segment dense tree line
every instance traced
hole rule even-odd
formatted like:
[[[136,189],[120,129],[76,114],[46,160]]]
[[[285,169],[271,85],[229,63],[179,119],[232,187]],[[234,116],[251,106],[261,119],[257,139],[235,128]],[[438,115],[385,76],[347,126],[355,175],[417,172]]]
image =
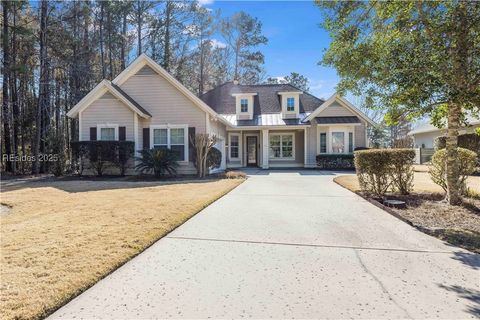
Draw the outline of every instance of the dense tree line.
[[[188,88],[199,95],[217,85],[235,79],[248,84],[262,82],[264,73],[263,67],[264,57],[258,46],[267,43],[267,38],[262,35],[262,25],[257,19],[241,11],[229,17],[222,17],[220,12],[213,12],[192,1],[127,1],[123,0],[97,1],[72,1],[64,2],[43,0],[38,2],[20,1],[2,1],[2,117],[1,136],[2,170],[17,174],[47,172],[69,163],[70,142],[78,139],[77,123],[66,117],[66,113],[102,79],[113,79],[138,55],[146,53],[161,65]],[[56,154],[60,160],[49,159],[45,154]],[[13,157],[20,157],[21,161],[13,161]]]

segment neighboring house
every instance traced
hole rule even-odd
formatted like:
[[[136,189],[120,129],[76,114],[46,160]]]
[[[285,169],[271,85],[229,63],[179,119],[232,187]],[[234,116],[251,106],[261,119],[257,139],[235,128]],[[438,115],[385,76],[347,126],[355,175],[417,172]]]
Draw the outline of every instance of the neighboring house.
[[[414,143],[414,147],[416,150],[416,154],[415,163],[422,164],[430,161],[434,151],[435,144],[435,140],[437,137],[446,135],[447,131],[445,128],[438,128],[431,124],[427,123],[428,124],[421,124],[408,133],[409,136],[412,136]],[[480,119],[476,119],[471,116],[467,116],[468,127],[465,127],[459,130],[459,134],[474,133],[475,129],[480,127]]]
[[[67,116],[79,119],[79,140],[134,140],[136,150],[157,147],[165,147],[178,151],[180,159],[178,173],[194,173],[193,150],[188,138],[196,133],[214,134],[220,139],[216,147],[222,152],[222,164],[220,168],[254,166],[262,168],[281,167],[316,167],[316,154],[351,154],[355,148],[368,146],[367,127],[374,124],[368,117],[339,95],[335,95],[325,101],[287,84],[271,85],[240,85],[230,81],[221,85],[198,98],[144,53],[133,62],[111,82],[104,80],[68,112]]]
[[[434,144],[435,138],[441,136],[446,135],[446,128],[438,128],[431,124],[427,123],[428,124],[422,124],[418,126],[408,133],[408,135],[412,136],[414,140],[414,144],[415,148],[434,148]],[[468,116],[467,119],[468,127],[465,127],[459,130],[459,134],[471,133],[475,132],[475,129],[480,127],[480,119],[476,119],[472,116]]]

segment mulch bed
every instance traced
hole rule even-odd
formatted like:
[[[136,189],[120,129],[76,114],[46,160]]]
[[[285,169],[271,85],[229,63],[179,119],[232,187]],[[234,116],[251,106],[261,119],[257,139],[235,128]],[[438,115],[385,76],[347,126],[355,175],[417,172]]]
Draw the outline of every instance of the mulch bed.
[[[444,200],[444,195],[440,194],[423,193],[414,193],[406,196],[398,195],[391,195],[386,197],[389,199],[401,200],[406,202],[406,208],[402,209],[387,207],[383,205],[381,199],[376,199],[360,194],[364,198],[400,219],[408,223],[426,233],[436,237],[453,245],[458,246],[473,252],[480,253],[480,199],[469,198],[465,200],[464,204],[460,206],[450,206]]]

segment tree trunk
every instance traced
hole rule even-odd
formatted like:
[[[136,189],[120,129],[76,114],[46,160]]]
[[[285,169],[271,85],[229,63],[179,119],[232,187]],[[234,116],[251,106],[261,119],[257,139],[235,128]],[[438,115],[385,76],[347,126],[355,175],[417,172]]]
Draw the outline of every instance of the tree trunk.
[[[203,94],[204,88],[204,69],[205,59],[204,55],[205,47],[203,36],[203,34],[202,33],[200,40],[200,56],[199,75],[199,79],[198,96],[200,96]]]
[[[171,13],[171,6],[173,5],[171,1],[167,1],[166,3],[165,22],[164,45],[163,66],[165,70],[170,71],[170,58],[171,60],[170,54],[171,56],[170,49],[170,35]]]
[[[141,35],[143,21],[142,16],[143,12],[142,11],[143,4],[142,6],[142,1],[138,0],[137,0],[137,4],[136,8],[137,12],[136,11],[137,25],[137,56],[140,56],[142,53],[142,33]]]
[[[3,7],[3,86],[2,90],[3,97],[2,110],[2,114],[4,130],[3,137],[4,135],[4,141],[5,155],[7,158],[4,165],[6,171],[11,171],[12,167],[12,162],[8,158],[11,154],[11,131],[9,117],[10,113],[9,111],[10,109],[9,104],[10,100],[9,95],[10,58],[9,47],[9,30],[8,25],[9,1],[2,1]],[[2,154],[2,161],[4,159]]]
[[[104,2],[100,0],[100,14],[99,27],[100,47],[101,62],[102,68],[102,79],[106,79],[106,69],[104,57],[104,37],[103,32],[104,26],[103,28],[104,10]]]
[[[40,152],[42,133],[44,124],[42,120],[44,111],[47,106],[48,77],[47,54],[47,24],[48,4],[48,0],[42,0],[41,4],[40,36],[39,34],[40,42],[40,71],[39,92],[36,119],[36,131],[35,142],[34,157],[33,174],[39,174],[40,170],[39,156]]]
[[[121,68],[122,72],[125,69],[126,65],[126,53],[127,47],[126,49],[127,43],[127,12],[126,10],[123,14],[122,19],[122,32],[121,51]]]
[[[446,144],[446,154],[447,152],[446,166],[447,200],[450,205],[457,205],[461,203],[461,199],[459,187],[459,169],[457,160],[458,132],[460,121],[459,116],[461,112],[460,106],[455,103],[450,103],[448,107],[448,122]]]
[[[233,80],[239,81],[239,73],[238,69],[240,49],[240,45],[239,41],[241,40],[237,40],[235,51],[235,61],[234,74],[234,78]]]
[[[109,67],[110,79],[113,79],[114,77],[114,68],[112,56],[112,40],[111,36],[112,32],[111,10],[110,6],[107,11],[108,37],[107,35],[108,40],[109,60]]]

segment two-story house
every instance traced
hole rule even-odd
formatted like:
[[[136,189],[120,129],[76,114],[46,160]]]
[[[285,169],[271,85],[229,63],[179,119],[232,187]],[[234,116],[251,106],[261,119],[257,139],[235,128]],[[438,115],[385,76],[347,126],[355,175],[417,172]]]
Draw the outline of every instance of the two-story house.
[[[213,133],[220,139],[216,147],[222,152],[222,168],[252,166],[266,169],[276,167],[316,167],[316,154],[352,153],[355,148],[368,146],[367,129],[373,122],[344,98],[334,95],[325,101],[288,84],[262,85],[242,85],[235,82],[228,82],[205,93],[199,98],[191,92],[150,58],[143,53],[112,81],[104,80],[67,113],[69,117],[78,118],[80,140],[134,140],[136,150],[144,148],[166,147],[178,151],[180,160],[178,173],[195,173],[192,158],[193,150],[188,138],[196,133]]]

